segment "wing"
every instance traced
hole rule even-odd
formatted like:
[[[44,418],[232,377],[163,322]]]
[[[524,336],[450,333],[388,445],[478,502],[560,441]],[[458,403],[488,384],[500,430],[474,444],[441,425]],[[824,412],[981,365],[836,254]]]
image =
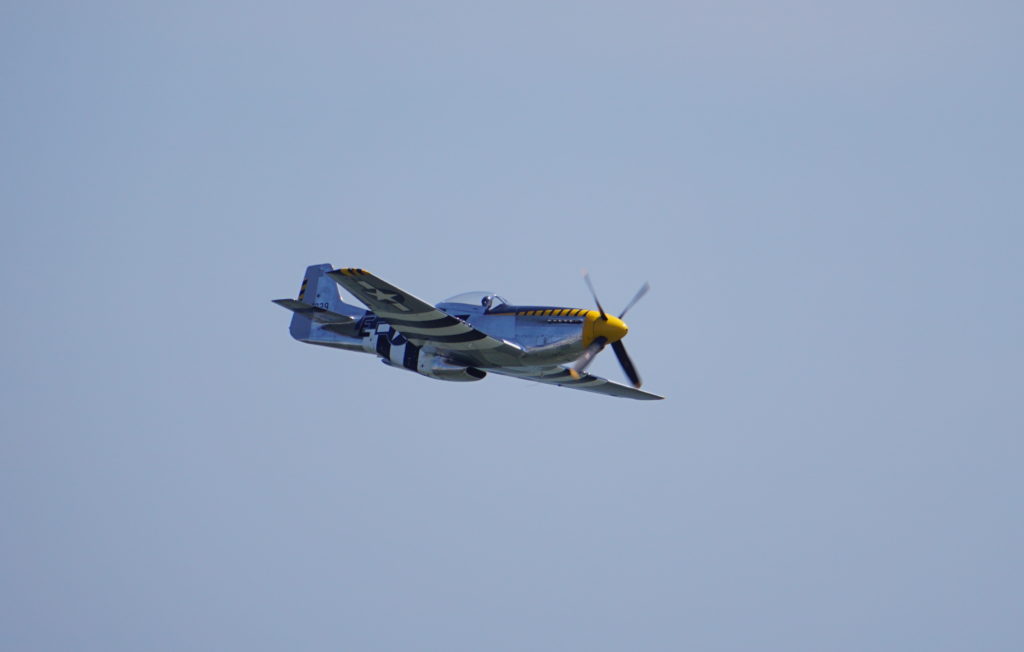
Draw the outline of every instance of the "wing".
[[[396,287],[361,269],[353,268],[344,268],[328,272],[327,275],[365,304],[379,317],[390,324],[407,339],[417,346],[431,345],[439,350],[452,353],[455,358],[474,365],[503,364],[513,363],[521,358],[524,352],[521,348],[509,342],[492,337],[461,320]]]
[[[484,368],[487,372],[575,389],[620,397],[641,400],[660,400],[664,397],[621,384],[596,376],[584,373],[575,378],[568,368],[559,366],[547,366],[549,367],[518,368]]]

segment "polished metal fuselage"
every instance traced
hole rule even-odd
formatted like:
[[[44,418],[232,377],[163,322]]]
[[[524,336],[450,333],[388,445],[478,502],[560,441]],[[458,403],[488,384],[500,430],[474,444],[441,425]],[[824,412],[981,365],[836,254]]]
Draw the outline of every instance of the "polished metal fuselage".
[[[586,309],[559,307],[523,306],[504,306],[490,313],[481,306],[452,303],[439,303],[437,308],[450,315],[493,337],[514,345],[516,353],[491,352],[489,363],[495,366],[530,367],[569,363],[577,359],[588,344],[588,324],[592,325],[599,313]],[[385,362],[401,367],[412,344],[386,320],[365,309],[350,329],[331,329],[317,328],[306,341],[327,346],[376,354]],[[423,352],[441,355],[455,363],[459,362],[459,352],[446,350],[443,345],[429,346],[422,347]]]

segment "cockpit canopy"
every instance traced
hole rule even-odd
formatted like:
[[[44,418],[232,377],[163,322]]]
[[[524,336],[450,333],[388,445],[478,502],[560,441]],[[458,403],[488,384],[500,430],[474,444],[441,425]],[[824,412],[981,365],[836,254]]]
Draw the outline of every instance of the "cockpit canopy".
[[[488,312],[493,311],[509,303],[506,299],[492,292],[484,291],[473,291],[459,294],[444,300],[442,303],[452,303],[469,305],[477,307],[481,307]]]

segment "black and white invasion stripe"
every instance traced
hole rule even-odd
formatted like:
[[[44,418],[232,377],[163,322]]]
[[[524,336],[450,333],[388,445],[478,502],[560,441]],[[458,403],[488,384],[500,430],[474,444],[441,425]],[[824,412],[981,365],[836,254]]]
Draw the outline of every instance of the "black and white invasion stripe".
[[[383,359],[394,365],[403,367],[412,371],[417,371],[418,364],[421,347],[414,344],[393,328],[389,328],[387,332],[378,332],[374,334],[376,353]]]
[[[383,319],[406,337],[420,343],[440,344],[447,349],[475,349],[496,347],[501,345],[500,341],[490,338],[484,333],[473,328],[459,319],[435,310],[426,312],[406,314],[376,313]]]

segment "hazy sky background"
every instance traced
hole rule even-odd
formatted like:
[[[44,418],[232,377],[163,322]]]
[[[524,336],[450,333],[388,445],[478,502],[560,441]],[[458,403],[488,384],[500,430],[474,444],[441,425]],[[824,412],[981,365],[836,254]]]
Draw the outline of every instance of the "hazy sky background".
[[[1024,648],[1024,445],[1024,282],[1024,80],[1024,10],[1019,2],[683,2],[679,3],[529,2],[505,3],[6,3],[0,11],[1,284],[6,302],[0,333],[0,646],[5,650],[845,650],[1019,650]],[[494,289],[516,302],[589,306],[580,270],[589,267],[605,307],[617,312],[645,279],[654,289],[630,314],[629,352],[658,403],[633,402],[496,377],[474,384],[444,383],[387,368],[374,358],[297,344],[287,334],[289,314],[269,301],[295,295],[306,264],[360,266],[431,302],[465,290]],[[604,353],[593,371],[622,381],[614,356]]]

